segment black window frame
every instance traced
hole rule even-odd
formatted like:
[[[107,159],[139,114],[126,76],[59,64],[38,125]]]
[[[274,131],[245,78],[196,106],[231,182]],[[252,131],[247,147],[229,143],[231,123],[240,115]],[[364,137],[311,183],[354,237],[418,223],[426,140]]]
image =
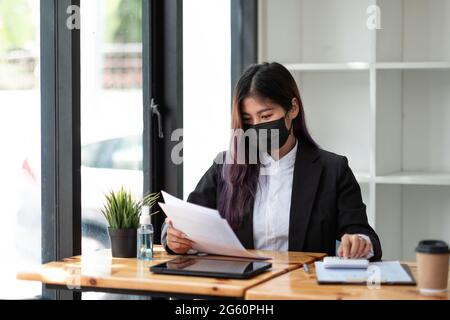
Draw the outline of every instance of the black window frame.
[[[171,141],[171,135],[174,130],[183,128],[183,15],[182,0],[166,0],[162,1],[154,0],[144,1],[143,16],[143,35],[144,59],[149,62],[144,69],[144,194],[164,190],[180,198],[183,198],[183,164],[176,165],[171,160],[171,154],[173,147],[180,141]],[[165,216],[160,208],[159,213],[151,217],[154,228],[154,242],[160,245],[161,229]],[[158,107],[160,122],[152,107],[152,99]],[[164,135],[160,137],[160,131]]]
[[[243,72],[251,65],[257,63],[258,59],[258,0],[231,0],[231,82],[232,94],[239,79]]]
[[[80,0],[40,0],[41,46],[41,162],[42,214],[41,219],[42,263],[59,260],[81,254],[81,173],[80,104],[80,31],[75,28],[71,30],[67,26],[67,10],[69,6],[80,6]],[[81,299],[81,294],[56,290],[50,290],[43,287],[42,298],[47,299]]]

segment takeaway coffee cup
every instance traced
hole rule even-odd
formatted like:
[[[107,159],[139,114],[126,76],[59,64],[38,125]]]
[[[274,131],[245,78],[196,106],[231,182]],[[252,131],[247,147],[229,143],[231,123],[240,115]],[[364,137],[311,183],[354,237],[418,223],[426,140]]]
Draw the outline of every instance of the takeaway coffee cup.
[[[443,292],[447,290],[448,281],[449,259],[450,253],[448,244],[443,241],[435,240],[423,240],[425,241],[420,241],[416,249],[416,256],[418,268],[418,285],[419,289],[422,294],[431,294]]]

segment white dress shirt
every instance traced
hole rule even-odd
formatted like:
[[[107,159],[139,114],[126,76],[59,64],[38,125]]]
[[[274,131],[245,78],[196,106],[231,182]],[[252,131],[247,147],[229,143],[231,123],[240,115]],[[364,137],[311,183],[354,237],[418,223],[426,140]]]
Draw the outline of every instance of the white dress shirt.
[[[284,251],[288,251],[290,209],[293,177],[294,168],[298,144],[297,141],[295,147],[279,160],[274,160],[268,153],[264,152],[260,155],[261,159],[261,171],[259,176],[258,187],[256,194],[253,213],[253,232],[255,249]]]
[[[290,212],[294,168],[297,154],[298,143],[296,141],[295,147],[279,160],[273,159],[269,154],[264,152],[260,155],[261,163],[261,167],[256,195],[254,204],[253,217],[253,232],[255,249],[265,250],[288,251]],[[370,243],[370,238],[365,235],[358,235]],[[371,251],[366,258],[369,259],[373,256],[373,246]]]

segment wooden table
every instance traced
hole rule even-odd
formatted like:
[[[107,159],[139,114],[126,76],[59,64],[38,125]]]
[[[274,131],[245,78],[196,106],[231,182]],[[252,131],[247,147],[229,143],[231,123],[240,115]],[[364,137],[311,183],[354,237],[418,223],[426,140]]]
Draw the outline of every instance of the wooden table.
[[[321,300],[342,300],[346,299],[353,300],[416,300],[429,299],[448,300],[450,296],[448,292],[429,296],[420,295],[417,286],[389,285],[382,285],[378,288],[370,288],[366,285],[330,285],[326,284],[322,285],[317,284],[316,279],[314,265],[312,264],[309,268],[311,274],[307,274],[303,269],[297,269],[265,282],[247,290],[245,298],[253,300],[263,300],[268,299],[272,300],[281,299],[285,299],[304,300],[308,299]],[[417,281],[417,265],[413,262],[403,262],[410,267],[412,273]]]
[[[140,261],[136,259],[124,259],[112,258],[110,250],[105,250],[42,265],[38,270],[25,271],[17,274],[17,279],[42,282],[48,289],[68,290],[86,292],[92,291],[127,294],[187,298],[235,298],[240,299],[244,298],[246,290],[259,284],[296,269],[302,267],[304,263],[311,263],[316,260],[323,258],[326,254],[314,253],[286,252],[279,252],[252,250],[251,251],[267,257],[271,257],[272,269],[251,279],[240,280],[236,279],[226,279],[186,276],[164,275],[153,274],[149,271],[149,267],[172,259],[177,256],[167,254],[161,246],[155,246],[153,260],[148,262]],[[229,258],[219,257],[224,260]]]

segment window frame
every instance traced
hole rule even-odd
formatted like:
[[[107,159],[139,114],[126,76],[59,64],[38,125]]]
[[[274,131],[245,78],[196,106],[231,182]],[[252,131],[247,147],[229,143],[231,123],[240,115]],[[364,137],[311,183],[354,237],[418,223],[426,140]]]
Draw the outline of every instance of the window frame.
[[[232,0],[231,3],[231,65],[232,96],[233,95],[234,89],[243,72],[251,65],[257,63],[258,59],[258,0]]]
[[[42,263],[59,260],[81,254],[81,173],[80,104],[80,31],[76,29],[71,30],[66,26],[67,16],[67,10],[69,6],[80,6],[80,0],[41,0],[40,16],[41,22],[41,129],[42,211],[41,221],[42,235]],[[46,289],[44,285],[42,295],[43,299],[81,299],[81,294],[72,292]]]
[[[183,198],[183,164],[175,165],[171,160],[171,153],[174,146],[180,142],[171,140],[172,131],[183,127],[183,13],[182,0],[167,0],[163,1],[153,0],[147,1],[143,0],[143,59],[150,62],[144,65],[143,85],[144,93],[144,154],[143,158],[144,176],[144,194],[164,190],[180,198]],[[159,213],[152,216],[152,223],[154,227],[154,240],[156,244],[160,244],[161,232],[162,225],[165,219],[163,212],[159,207]],[[161,117],[162,130],[164,137],[160,138],[159,131],[158,115],[154,114],[151,106],[152,98],[158,107]]]

